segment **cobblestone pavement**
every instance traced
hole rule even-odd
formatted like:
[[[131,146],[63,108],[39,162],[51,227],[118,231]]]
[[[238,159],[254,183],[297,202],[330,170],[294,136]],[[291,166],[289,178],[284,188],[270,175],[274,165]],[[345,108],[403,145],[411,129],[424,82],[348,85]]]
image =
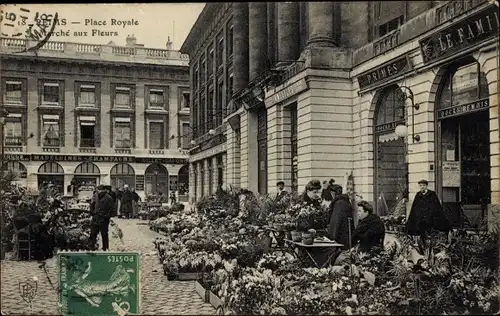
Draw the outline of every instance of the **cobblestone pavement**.
[[[123,244],[118,239],[110,238],[110,250],[141,251],[141,315],[209,315],[216,313],[210,304],[204,302],[196,293],[194,287],[194,281],[167,281],[152,242],[159,234],[150,230],[146,221],[132,219],[134,220],[114,219],[124,233]],[[23,262],[4,260],[1,263],[1,287],[0,308],[3,315],[16,314],[31,315],[49,314],[54,315],[58,314],[58,299],[56,290],[51,286],[45,274],[37,262]],[[33,309],[21,298],[19,283],[33,279],[34,277],[38,279],[36,296],[33,300]],[[47,270],[54,287],[57,287],[57,279],[56,262],[55,258],[47,261]]]

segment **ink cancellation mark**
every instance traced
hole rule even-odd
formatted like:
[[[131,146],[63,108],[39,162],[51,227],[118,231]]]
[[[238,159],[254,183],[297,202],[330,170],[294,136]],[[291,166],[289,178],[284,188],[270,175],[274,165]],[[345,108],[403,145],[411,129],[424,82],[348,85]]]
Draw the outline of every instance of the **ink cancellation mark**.
[[[24,49],[15,53],[36,52],[47,43],[55,29],[56,25],[60,23],[57,12],[54,14],[49,14],[37,12],[32,12],[31,10],[15,5],[4,6],[5,10],[0,10],[1,35],[4,37],[17,38],[21,39],[23,37],[28,40]],[[36,42],[33,46],[32,42]]]
[[[62,315],[126,315],[139,314],[140,304],[140,257],[138,253],[115,252],[63,252],[58,254],[59,270],[59,302]]]

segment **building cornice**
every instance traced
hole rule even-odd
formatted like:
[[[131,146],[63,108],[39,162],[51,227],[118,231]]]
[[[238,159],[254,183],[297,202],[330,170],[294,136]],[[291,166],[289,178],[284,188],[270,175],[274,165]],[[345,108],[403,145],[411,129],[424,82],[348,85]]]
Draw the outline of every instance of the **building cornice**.
[[[181,47],[179,52],[190,55],[192,54],[197,42],[205,40],[204,38],[200,38],[206,30],[207,23],[211,23],[216,12],[218,8],[222,7],[223,3],[207,3],[198,17]]]

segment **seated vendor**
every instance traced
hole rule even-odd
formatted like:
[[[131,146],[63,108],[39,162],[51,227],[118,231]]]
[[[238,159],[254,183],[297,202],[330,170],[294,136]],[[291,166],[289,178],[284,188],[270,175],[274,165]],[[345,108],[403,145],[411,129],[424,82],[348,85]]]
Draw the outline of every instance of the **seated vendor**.
[[[372,254],[378,251],[383,250],[383,246],[385,234],[385,227],[379,216],[373,213],[373,208],[367,201],[361,201],[357,204],[358,208],[357,214],[359,221],[357,226],[353,232],[351,241],[352,247],[355,247],[357,251]],[[350,250],[346,250],[339,255],[335,262],[336,265],[343,265],[348,262]]]
[[[358,212],[357,212],[359,221],[352,237],[352,245],[356,246],[359,242],[358,251],[369,253],[376,249],[377,250],[383,249],[383,245],[385,234],[385,227],[379,216],[373,213],[373,208],[367,201],[360,201],[358,204]]]

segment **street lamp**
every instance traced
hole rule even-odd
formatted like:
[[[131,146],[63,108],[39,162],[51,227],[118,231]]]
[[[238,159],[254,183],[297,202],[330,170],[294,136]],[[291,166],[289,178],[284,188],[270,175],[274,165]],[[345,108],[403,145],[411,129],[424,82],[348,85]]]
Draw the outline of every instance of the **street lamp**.
[[[400,88],[402,92],[399,96],[399,99],[404,102],[409,99],[411,103],[412,117],[412,143],[419,142],[421,137],[417,134],[415,134],[414,119],[415,114],[415,110],[417,110],[418,111],[420,107],[419,104],[415,104],[414,99],[414,95],[412,91],[409,87],[404,86],[400,86]],[[404,137],[406,137],[407,133],[407,131],[406,130]],[[406,104],[404,105],[405,109],[405,113],[406,111]],[[406,120],[408,117],[406,114],[405,116]],[[401,127],[400,129],[401,133],[403,131]],[[403,125],[400,125],[395,128],[397,128]]]

